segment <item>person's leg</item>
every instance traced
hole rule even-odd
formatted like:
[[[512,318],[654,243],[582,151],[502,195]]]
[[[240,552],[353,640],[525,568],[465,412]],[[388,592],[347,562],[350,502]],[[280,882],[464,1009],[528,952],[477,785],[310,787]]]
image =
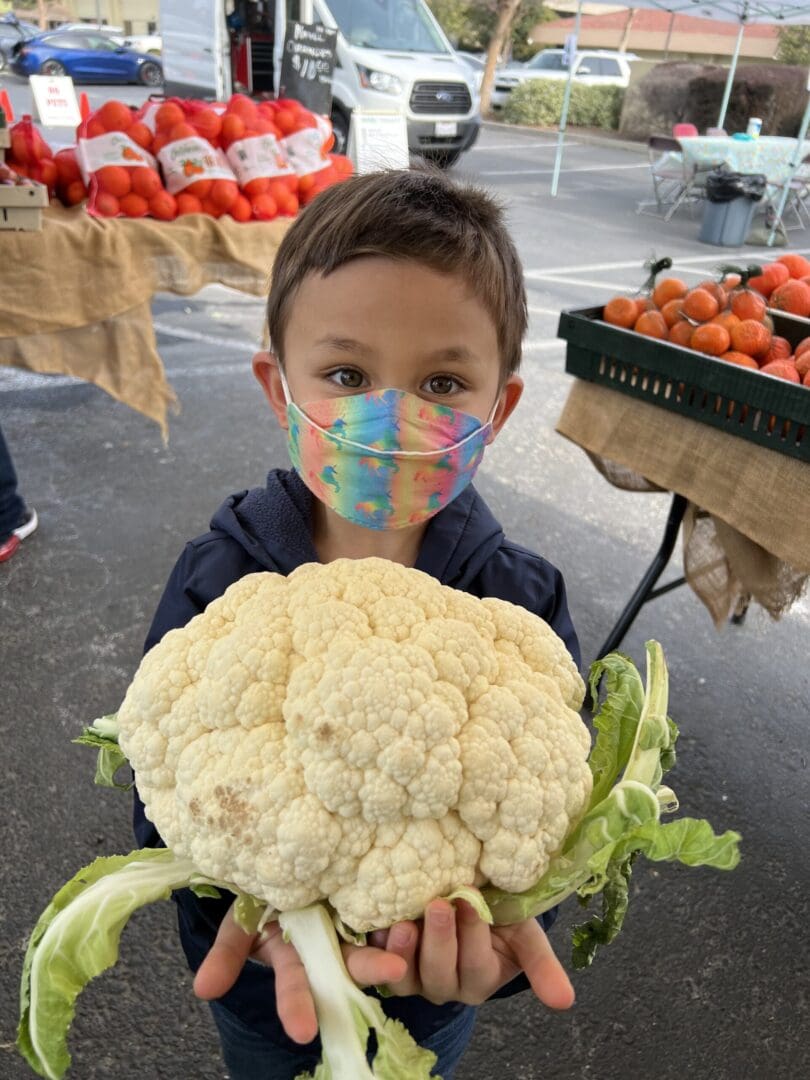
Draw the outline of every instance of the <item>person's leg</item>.
[[[3,435],[2,428],[0,428],[0,543],[6,540],[20,524],[25,514],[25,505],[17,490],[17,478],[12,459]]]
[[[303,1053],[299,1055],[276,1046],[242,1022],[218,1002],[212,1002],[210,1007],[218,1029],[223,1057],[228,1070],[229,1080],[293,1080],[301,1073],[314,1072],[319,1059]]]
[[[470,1042],[476,1018],[477,1010],[473,1007],[467,1007],[457,1018],[437,1032],[422,1044],[426,1048],[432,1050],[437,1056],[437,1060],[431,1075],[439,1076],[444,1080],[453,1080],[456,1068]]]

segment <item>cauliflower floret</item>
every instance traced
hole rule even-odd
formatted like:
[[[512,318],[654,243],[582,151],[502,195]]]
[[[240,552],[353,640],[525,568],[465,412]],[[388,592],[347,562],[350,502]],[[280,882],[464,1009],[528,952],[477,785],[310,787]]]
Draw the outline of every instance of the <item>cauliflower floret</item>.
[[[591,788],[588,731],[577,713],[585,688],[563,643],[543,621],[520,607],[495,599],[481,600],[441,585],[427,575],[377,558],[304,565],[288,577],[264,572],[243,578],[181,630],[173,630],[145,657],[119,712],[120,742],[134,769],[147,813],[169,846],[205,874],[286,910],[327,898],[346,924],[362,931],[418,916],[431,899],[475,882],[520,892],[538,879],[587,804]]]

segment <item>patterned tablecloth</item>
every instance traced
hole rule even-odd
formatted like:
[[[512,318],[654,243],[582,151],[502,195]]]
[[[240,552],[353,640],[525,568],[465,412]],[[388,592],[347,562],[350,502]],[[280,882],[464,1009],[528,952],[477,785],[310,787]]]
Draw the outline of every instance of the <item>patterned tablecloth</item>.
[[[770,185],[783,184],[790,178],[797,140],[792,138],[772,136],[763,136],[756,139],[744,140],[730,137],[704,136],[680,137],[684,160],[702,169],[713,167],[723,163],[731,170],[742,173],[765,174]],[[810,153],[810,141],[805,141],[802,146],[802,158]]]

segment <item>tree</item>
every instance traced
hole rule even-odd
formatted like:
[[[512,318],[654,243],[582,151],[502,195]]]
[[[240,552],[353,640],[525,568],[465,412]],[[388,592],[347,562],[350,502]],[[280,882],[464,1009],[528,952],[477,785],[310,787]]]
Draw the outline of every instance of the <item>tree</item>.
[[[540,23],[555,20],[558,16],[540,0],[524,0],[519,9],[513,23],[511,31],[511,51],[514,59],[522,61],[529,59],[538,51],[538,46],[530,41],[530,35],[533,29]]]
[[[512,26],[521,4],[521,0],[498,0],[497,17],[494,29],[488,46],[486,64],[480,92],[481,96],[481,113],[486,114],[489,110],[490,102],[496,67],[500,58],[509,39]]]
[[[777,53],[777,59],[784,63],[805,66],[810,65],[810,26],[797,26],[782,27],[779,32],[779,41]]]
[[[446,34],[455,47],[477,48],[477,44],[473,41],[473,37],[470,14],[470,9],[473,5],[467,0],[429,0],[429,6]]]
[[[20,9],[26,9],[36,13],[36,19],[40,28],[44,30],[48,28],[47,11],[47,5],[46,0],[18,0],[14,6]]]
[[[497,20],[500,4],[495,0],[428,0],[429,6],[455,47],[475,52],[486,50],[491,39]],[[511,34],[505,52],[520,60],[527,59],[535,52],[537,47],[529,42],[529,35],[536,24],[556,17],[553,11],[546,7],[542,0],[523,0],[512,25]]]
[[[783,63],[804,66],[810,66],[810,26],[797,25],[782,28],[779,32],[779,43],[777,53],[777,59]]]

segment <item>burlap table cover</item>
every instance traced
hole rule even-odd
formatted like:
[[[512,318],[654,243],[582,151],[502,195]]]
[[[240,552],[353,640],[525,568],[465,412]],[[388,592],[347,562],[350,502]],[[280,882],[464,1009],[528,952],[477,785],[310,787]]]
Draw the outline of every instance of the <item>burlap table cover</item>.
[[[674,491],[689,499],[683,534],[684,573],[689,584],[708,609],[718,628],[751,596],[775,618],[785,613],[805,589],[810,570],[810,465],[685,417],[593,383],[575,378],[555,430],[583,448],[599,470],[613,484],[629,491]]]
[[[274,256],[290,221],[241,224],[230,219],[191,215],[166,223],[150,219],[97,219],[82,210],[53,207],[44,211],[42,232],[0,232],[0,363],[39,372],[72,375],[95,383],[117,399],[155,420],[167,435],[167,409],[178,400],[168,382],[157,349],[150,308],[151,297],[160,290],[189,296],[207,284],[220,283],[253,295],[266,295]]]

